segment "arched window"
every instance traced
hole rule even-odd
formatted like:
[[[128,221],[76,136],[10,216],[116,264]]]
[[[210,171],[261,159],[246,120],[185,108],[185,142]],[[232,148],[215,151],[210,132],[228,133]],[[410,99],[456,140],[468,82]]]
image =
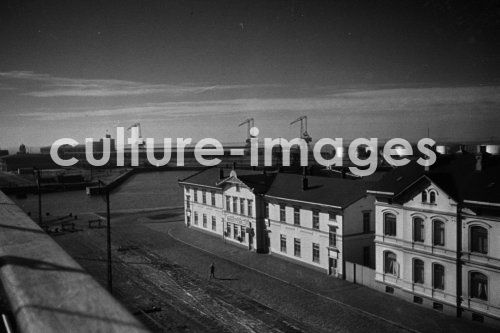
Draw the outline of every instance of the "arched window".
[[[414,259],[413,264],[413,282],[423,284],[424,282],[424,263],[422,260],[418,259]]]
[[[472,252],[476,252],[484,254],[488,254],[488,233],[487,229],[479,226],[472,226],[470,229],[470,242],[471,250]]]
[[[485,275],[478,272],[472,272],[470,275],[470,281],[469,285],[470,289],[470,297],[473,298],[477,298],[483,300],[488,300],[488,280],[486,276]]]
[[[435,191],[431,191],[430,194],[430,203],[433,204],[435,203],[436,199],[436,193]]]
[[[445,270],[443,265],[434,263],[436,264],[433,264],[433,288],[435,289],[439,289],[444,290],[444,284]]]
[[[433,245],[444,246],[445,244],[445,227],[444,222],[437,220],[433,220]]]
[[[396,236],[396,217],[394,214],[390,213],[386,213],[384,216],[384,234],[388,236]]]
[[[398,267],[396,254],[392,253],[394,252],[387,251],[384,254],[384,272],[388,274],[397,275],[398,275]]]
[[[422,218],[416,217],[413,221],[413,238],[414,242],[424,242],[424,222]]]
[[[422,202],[427,202],[427,193],[424,189],[424,191],[422,191],[421,196],[421,198]]]

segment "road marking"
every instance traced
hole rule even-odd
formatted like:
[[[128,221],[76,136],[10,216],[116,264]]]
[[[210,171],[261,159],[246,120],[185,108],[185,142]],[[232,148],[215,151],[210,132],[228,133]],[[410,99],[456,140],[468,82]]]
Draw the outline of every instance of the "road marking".
[[[421,333],[420,331],[410,328],[398,323],[388,319],[356,307],[338,300],[334,299],[330,297],[305,288],[301,286],[285,280],[241,263],[233,261],[210,251],[184,241],[176,237],[171,234],[172,229],[168,229],[167,234],[172,238],[177,241],[199,250],[210,254],[216,257],[235,264],[264,275],[268,277],[289,285],[309,293],[320,297],[341,305],[370,317],[381,320],[394,326],[401,328],[410,332]]]

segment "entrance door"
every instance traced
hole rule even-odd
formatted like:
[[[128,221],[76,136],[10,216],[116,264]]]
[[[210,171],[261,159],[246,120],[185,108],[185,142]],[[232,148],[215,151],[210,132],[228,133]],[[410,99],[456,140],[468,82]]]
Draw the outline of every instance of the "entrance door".
[[[329,257],[329,266],[328,264],[329,270],[329,275],[336,275],[337,261],[336,259]]]

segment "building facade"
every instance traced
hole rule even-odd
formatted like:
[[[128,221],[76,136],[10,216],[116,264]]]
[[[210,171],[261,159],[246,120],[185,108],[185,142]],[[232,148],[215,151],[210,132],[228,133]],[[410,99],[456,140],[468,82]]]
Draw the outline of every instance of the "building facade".
[[[337,277],[342,277],[344,273],[344,261],[346,260],[369,266],[374,260],[373,234],[374,230],[373,197],[365,195],[366,185],[361,181],[333,178],[326,178],[309,176],[305,177],[294,174],[278,174],[265,196],[266,202],[266,220],[270,242],[270,251],[274,254],[317,268]]]
[[[367,192],[376,196],[375,206],[376,224],[375,228],[376,278],[383,290],[406,299],[438,310],[484,322],[490,322],[496,325],[500,323],[500,227],[500,169],[496,159],[491,158],[483,165],[482,157],[460,154],[437,164],[434,169],[426,170],[422,167],[413,165],[399,168],[390,173],[373,189]]]
[[[273,175],[269,175],[243,171],[239,174],[235,171],[226,171],[213,168],[198,173],[178,182],[184,189],[185,224],[189,227],[195,228],[219,235],[227,242],[244,246],[251,250],[262,252],[267,252],[267,243],[263,213],[264,204],[261,192],[265,190]]]

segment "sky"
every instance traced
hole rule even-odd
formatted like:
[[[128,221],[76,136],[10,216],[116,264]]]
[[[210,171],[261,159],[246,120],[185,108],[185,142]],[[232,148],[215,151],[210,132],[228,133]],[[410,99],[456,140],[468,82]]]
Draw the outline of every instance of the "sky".
[[[253,117],[262,137],[298,137],[300,128],[289,123],[301,115],[308,115],[309,134],[316,140],[323,137],[352,139],[359,137],[401,137],[412,141],[428,135],[436,140],[500,140],[500,64],[499,7],[497,1],[256,1],[6,1],[0,3],[0,147],[35,146],[49,145],[58,138],[69,137],[83,143],[85,137],[101,138],[107,131],[114,136],[116,126],[127,126],[140,121],[143,136],[159,139],[166,137],[216,138],[223,142],[244,142],[246,128],[237,126],[247,118]]]

